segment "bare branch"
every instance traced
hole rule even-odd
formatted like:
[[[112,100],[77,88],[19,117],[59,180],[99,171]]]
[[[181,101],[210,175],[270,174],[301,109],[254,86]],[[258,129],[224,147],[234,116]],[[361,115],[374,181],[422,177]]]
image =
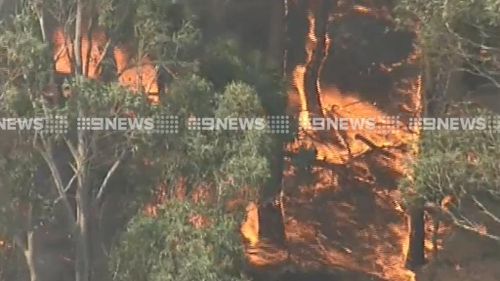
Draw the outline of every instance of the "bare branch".
[[[84,76],[87,77],[89,76],[90,64],[92,60],[92,53],[93,43],[94,43],[92,39],[94,30],[94,18],[90,17],[89,23],[87,29],[86,28],[87,45],[88,43],[87,53],[85,54],[85,58],[82,58],[82,60],[85,59],[85,63],[83,63],[84,67],[83,72]]]
[[[496,241],[499,242],[500,242],[500,236],[498,236],[488,233],[482,231],[474,227],[467,225],[464,224],[457,220],[453,220],[454,224],[455,225],[460,228],[470,231],[477,234],[481,236],[483,236]]]
[[[471,67],[476,71],[474,71],[470,69],[461,67],[462,68],[456,68],[452,71],[460,71],[468,73],[482,77],[490,81],[496,87],[500,89],[500,81],[498,80],[494,77],[489,74],[492,73],[496,74],[496,73],[491,71],[487,72],[484,71],[477,67],[476,65],[472,64],[471,63]]]
[[[67,192],[71,187],[73,183],[77,177],[77,173],[74,173],[74,174],[70,180],[67,184],[65,188],[64,187],[64,192]]]
[[[494,214],[489,211],[476,197],[476,196],[473,195],[472,198],[473,202],[480,208],[482,212],[486,214],[486,215],[492,219],[497,223],[500,223],[500,218]]]
[[[444,24],[449,33],[451,34],[460,40],[468,43],[472,45],[472,46],[479,47],[486,50],[500,50],[499,48],[497,48],[485,45],[484,44],[475,42],[472,40],[464,37],[459,34],[450,26],[448,14],[448,4],[449,6],[448,0],[445,0],[443,4],[443,10],[442,17],[444,20]]]
[[[96,198],[99,201],[101,201],[103,197],[105,191],[108,186],[108,184],[110,179],[119,167],[123,161],[126,155],[127,151],[128,150],[124,150],[119,157],[108,171],[106,176],[103,181],[98,191]]]
[[[37,15],[38,17],[41,33],[43,42],[47,42],[47,37],[46,30],[44,13],[43,6],[43,0],[41,1],[37,1],[34,3],[35,7],[34,6]]]
[[[68,216],[73,224],[76,220],[73,213],[73,208],[72,208],[66,193],[65,188],[63,184],[62,178],[56,165],[55,166],[55,161],[52,155],[52,151],[46,143],[46,142],[42,140],[44,148],[39,149],[40,154],[49,168],[54,183],[59,196],[62,200],[67,212],[68,212]]]
[[[111,39],[108,39],[102,53],[101,54],[96,63],[96,69],[100,67],[104,59],[110,48],[112,42]]]
[[[452,211],[444,208],[433,203],[425,203],[425,210],[437,218],[438,221],[442,221],[446,223],[450,223],[454,225],[459,228],[472,232],[480,236],[484,237],[500,242],[500,236],[494,235],[483,230],[462,215],[460,215],[461,218],[457,217]]]
[[[500,242],[500,236],[494,235],[485,231],[482,230],[476,226],[469,220],[466,218],[462,216],[464,219],[466,223],[455,216],[451,211],[445,210],[443,211],[448,214],[452,221],[454,225],[465,230],[472,232],[484,237]]]
[[[66,138],[64,139],[65,143],[69,149],[72,156],[74,160],[78,159],[78,152],[73,144]]]

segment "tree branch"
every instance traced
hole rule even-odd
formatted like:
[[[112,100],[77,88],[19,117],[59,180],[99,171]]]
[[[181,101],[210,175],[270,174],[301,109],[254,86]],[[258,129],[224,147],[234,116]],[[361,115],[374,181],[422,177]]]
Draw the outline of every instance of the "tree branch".
[[[83,5],[82,0],[77,0],[76,15],[75,29],[74,48],[75,71],[75,73],[77,76],[82,74],[82,31]]]
[[[47,146],[43,140],[45,149],[39,149],[39,151],[46,164],[47,164],[51,173],[52,178],[59,196],[62,200],[67,212],[68,212],[68,216],[73,224],[74,224],[76,220],[73,213],[73,208],[72,208],[66,193],[65,188],[63,184],[62,178],[51,154],[51,149]]]
[[[484,213],[489,217],[495,221],[495,222],[500,224],[500,218],[494,214],[489,211],[476,197],[477,196],[472,195],[472,199],[475,204],[480,208],[483,213]]]
[[[448,210],[442,209],[443,212],[448,215],[454,225],[460,228],[474,233],[487,238],[500,242],[500,236],[494,235],[485,231],[483,231],[477,227],[469,220],[463,216],[462,215],[463,220],[461,220],[450,211]]]
[[[101,54],[96,63],[96,69],[100,67],[102,62],[103,61],[105,57],[108,52],[112,42],[111,39],[108,39],[102,53]]]
[[[442,221],[446,223],[450,223],[461,229],[472,232],[481,236],[500,242],[500,236],[494,235],[485,231],[483,231],[477,227],[469,220],[461,215],[463,219],[459,219],[452,211],[439,206],[433,203],[425,203],[425,210],[437,218],[438,221]]]
[[[93,42],[94,22],[94,17],[91,16],[89,22],[86,33],[88,48],[87,47],[87,52],[85,55],[85,63],[82,64],[86,67],[84,67],[83,73],[85,77],[89,77],[90,64],[92,61],[92,50],[94,42]],[[91,14],[93,13],[92,11]]]
[[[123,161],[126,155],[127,150],[124,150],[119,157],[108,171],[106,176],[103,181],[98,191],[96,198],[98,202],[102,201],[103,196],[105,191],[108,186],[109,181],[110,179],[119,167]]]
[[[475,233],[481,236],[483,236],[496,241],[499,242],[500,242],[500,236],[497,236],[480,230],[475,227],[463,224],[458,220],[455,217],[453,220],[454,225],[465,230]]]
[[[39,1],[36,1],[34,5],[36,6],[34,7],[38,17],[41,33],[43,42],[46,43],[48,38],[47,37],[45,25],[45,20],[43,6],[43,0]]]
[[[77,173],[74,173],[74,174],[70,180],[67,184],[65,188],[64,187],[64,192],[67,192],[71,187],[73,183],[77,177]]]

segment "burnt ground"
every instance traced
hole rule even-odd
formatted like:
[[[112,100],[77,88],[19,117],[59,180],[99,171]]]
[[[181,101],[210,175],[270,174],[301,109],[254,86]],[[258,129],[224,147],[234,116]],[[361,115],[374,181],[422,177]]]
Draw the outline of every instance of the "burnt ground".
[[[412,274],[404,269],[404,251],[408,232],[405,215],[398,205],[399,198],[397,192],[374,188],[374,185],[352,181],[352,185],[338,185],[338,178],[333,171],[315,167],[314,178],[311,183],[297,187],[293,172],[289,173],[286,180],[285,221],[286,240],[285,244],[261,245],[255,256],[249,256],[249,260],[257,265],[254,272],[261,272],[256,276],[256,280],[334,280],[365,281],[373,280],[380,281],[410,281]],[[264,224],[263,228],[273,227]],[[261,213],[262,217],[267,213]]]
[[[289,149],[292,155],[286,161],[284,176],[285,199],[284,206],[284,241],[274,241],[263,236],[253,251],[246,254],[255,280],[320,281],[444,281],[455,280],[466,281],[478,280],[500,281],[499,260],[483,254],[499,249],[456,231],[449,237],[450,229],[440,230],[440,254],[434,258],[430,255],[430,241],[426,241],[427,253],[431,261],[427,266],[415,273],[405,269],[405,261],[408,244],[409,228],[401,196],[397,190],[398,181],[407,175],[408,162],[415,156],[414,144],[418,141],[418,133],[407,129],[408,117],[419,117],[422,113],[422,96],[418,53],[414,46],[414,34],[398,31],[387,20],[365,14],[353,13],[336,22],[329,32],[333,42],[321,79],[321,98],[323,106],[328,110],[335,105],[339,115],[346,117],[358,117],[400,115],[402,127],[387,134],[372,131],[348,132],[342,136],[352,151],[349,156],[346,147],[332,142],[333,137],[323,134],[311,134],[298,139]],[[307,181],[293,164],[294,155],[300,148],[315,149],[318,157]],[[291,90],[289,94],[289,111],[297,115],[301,104],[297,92]],[[258,234],[277,232],[277,224],[263,222]],[[261,210],[260,217],[267,217],[266,211]],[[306,29],[302,34],[295,35],[298,39],[306,33]],[[361,135],[363,140],[354,136]]]
[[[397,191],[397,182],[405,173],[406,160],[413,154],[411,146],[419,135],[405,128],[389,133],[371,131],[347,132],[343,137],[349,148],[331,142],[333,132],[317,134],[298,139],[290,148],[291,155],[301,147],[318,151],[318,157],[310,176],[310,181],[306,183],[291,159],[287,159],[284,176],[286,199],[284,203],[284,225],[286,237],[284,243],[261,238],[256,250],[246,253],[256,280],[296,280],[403,281],[414,281],[414,274],[404,268],[408,230],[406,217],[399,203],[401,199]],[[403,115],[402,122],[413,116],[418,116],[421,111],[417,62],[411,34],[395,31],[383,20],[355,13],[345,17],[330,30],[334,44],[329,53],[321,80],[322,90],[320,95],[324,108],[330,111],[330,106],[337,106],[343,117],[384,117],[393,114]],[[300,102],[295,91],[290,91],[290,111],[296,114]],[[271,232],[263,230],[275,227],[274,223],[261,225],[258,233]],[[266,212],[262,209],[259,216],[266,217]],[[360,140],[356,135],[362,135],[364,140]],[[410,110],[402,111],[402,107]]]

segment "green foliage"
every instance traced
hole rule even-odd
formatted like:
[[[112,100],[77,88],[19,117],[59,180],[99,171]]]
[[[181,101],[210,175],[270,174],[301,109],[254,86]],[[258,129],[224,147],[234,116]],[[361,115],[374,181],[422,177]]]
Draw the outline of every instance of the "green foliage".
[[[409,201],[420,200],[427,202],[440,203],[444,196],[453,195],[457,198],[463,198],[467,196],[482,193],[500,194],[500,164],[498,160],[500,156],[500,139],[495,131],[443,131],[427,131],[423,136],[421,146],[421,154],[413,166],[413,179],[402,182],[401,186]]]
[[[137,114],[150,115],[154,109],[148,105],[147,98],[143,95],[138,95],[129,91],[116,83],[101,84],[91,80],[83,80],[79,82],[71,79],[66,86],[75,95],[66,103],[68,113],[79,112],[83,117],[88,116],[96,117],[106,115],[102,117],[110,117],[122,114],[135,112]]]
[[[498,49],[500,45],[500,37],[498,32],[500,25],[500,2],[496,0],[479,0],[475,1],[465,0],[403,0],[398,2],[399,21],[416,29],[420,46],[424,53],[426,89],[439,92],[434,94],[439,95],[446,94],[447,88],[455,86],[447,84],[457,82],[450,82],[450,77],[458,72],[469,73],[479,76],[486,82],[498,83],[500,81],[498,59]],[[457,93],[449,93],[454,96]]]
[[[32,150],[26,148],[26,143],[14,146],[8,151],[3,151],[0,161],[0,178],[3,178],[0,187],[0,237],[10,237],[15,234],[29,229],[31,226],[26,223],[28,214],[28,207],[31,207],[35,216],[33,219],[38,220],[49,219],[50,210],[53,206],[52,202],[45,200],[44,196],[35,187],[37,166],[42,162]]]
[[[427,92],[433,97],[448,98],[455,93],[465,81],[454,81],[452,77],[461,77],[457,73],[473,73],[485,81],[496,83],[500,81],[497,50],[500,45],[498,29],[500,25],[500,2],[493,0],[480,0],[476,1],[462,0],[403,0],[398,2],[399,19],[402,23],[407,24],[416,29],[420,45],[424,55],[424,76]],[[417,200],[438,202],[446,195],[452,194],[458,198],[479,192],[498,192],[500,166],[498,165],[499,141],[498,135],[490,132],[444,131],[433,131],[424,133],[421,145],[421,154],[414,166],[414,178],[401,184],[411,202]]]
[[[448,20],[450,24],[469,23],[492,25],[498,25],[500,22],[500,3],[495,0],[480,0],[476,1],[460,0],[453,0],[449,1],[439,0],[424,1],[420,0],[403,0],[399,2],[399,7],[412,16],[417,18],[421,23],[429,23],[430,20],[436,20],[440,19],[442,23]]]
[[[240,274],[238,266],[241,262],[242,252],[241,244],[236,231],[237,223],[232,217],[218,210],[204,206],[179,202],[172,202],[166,204],[160,211],[159,216],[155,218],[140,215],[133,220],[117,245],[113,248],[111,264],[115,274],[113,280],[120,281],[133,281],[137,280],[154,281],[192,281],[196,280],[217,281],[240,281],[249,280]],[[208,224],[205,228],[197,228],[191,221],[201,215]]]
[[[197,69],[195,58],[199,48],[201,37],[200,31],[196,26],[196,17],[191,12],[187,4],[172,0],[103,0],[98,2],[100,8],[99,21],[101,25],[112,31],[114,40],[129,45],[134,42],[133,46],[137,53],[137,58],[141,59],[145,55],[152,57],[158,66],[169,72],[185,74]]]
[[[202,77],[195,75],[191,75],[180,79],[174,80],[169,89],[169,93],[164,102],[164,106],[168,108],[172,113],[182,118],[187,118],[194,115],[201,116],[212,116],[214,111],[215,97],[215,91],[213,88],[212,84]]]
[[[217,198],[229,197],[234,191],[244,187],[259,188],[269,176],[269,150],[272,139],[271,135],[264,130],[255,129],[234,131],[197,131],[181,128],[178,133],[164,140],[169,145],[165,152],[168,156],[161,160],[164,166],[165,176],[172,181],[182,177],[188,179],[191,187],[201,184],[211,186],[216,189]],[[235,83],[228,85],[222,94],[217,94],[210,83],[198,76],[192,76],[182,80],[178,80],[172,85],[164,106],[171,112],[186,120],[191,117],[216,117],[221,119],[233,117],[252,118],[264,118],[264,111],[255,89],[245,83]]]
[[[219,133],[220,144],[224,148],[225,160],[222,165],[221,174],[232,179],[233,184],[237,186],[262,186],[264,182],[269,176],[269,159],[266,157],[271,153],[270,148],[272,140],[270,135],[264,130],[251,129],[241,132],[227,131]],[[242,83],[234,83],[227,86],[224,94],[220,97],[215,115],[216,117],[221,118],[239,117],[246,118],[263,118],[264,114],[264,110],[260,102],[256,92],[253,88]]]
[[[2,82],[0,86],[0,96],[5,96],[7,101],[13,101],[16,106],[15,111],[19,111],[23,114],[26,109],[26,103],[48,84],[49,74],[52,68],[51,56],[47,45],[41,39],[38,35],[35,16],[27,11],[18,14],[0,24],[0,81]],[[0,107],[4,107],[3,102]]]
[[[69,164],[84,163],[84,185],[93,201],[110,167],[124,154],[117,172],[113,175],[106,193],[119,194],[126,212],[139,207],[144,194],[149,195],[154,184],[166,178],[169,187],[181,179],[188,179],[188,191],[200,186],[209,187],[219,200],[211,207],[173,202],[166,204],[156,219],[139,216],[132,221],[113,253],[113,268],[117,270],[116,280],[208,280],[247,280],[239,274],[238,265],[242,256],[235,217],[224,214],[221,210],[225,200],[242,188],[260,188],[269,177],[269,162],[275,138],[264,130],[230,131],[201,131],[187,130],[181,123],[179,133],[168,135],[147,134],[138,130],[126,132],[82,131],[76,133],[73,129],[77,117],[124,117],[133,114],[140,117],[157,117],[161,115],[177,115],[183,123],[190,117],[263,117],[267,114],[283,114],[286,100],[279,73],[266,67],[264,58],[256,51],[242,56],[242,48],[232,40],[214,40],[213,46],[202,46],[196,20],[186,2],[170,0],[102,0],[93,2],[98,12],[99,25],[105,29],[114,46],[125,42],[130,43],[137,60],[149,55],[161,74],[169,73],[174,78],[161,105],[154,107],[147,103],[145,96],[134,94],[113,82],[87,80],[83,77],[67,78],[63,87],[73,95],[57,104],[49,104],[43,95],[54,82],[53,54],[42,39],[34,7],[35,1],[27,0],[23,12],[2,24],[0,34],[0,116],[19,117],[66,115],[70,117],[70,132],[65,135],[50,135],[42,133],[14,134],[8,138],[0,156],[0,229],[9,236],[27,229],[20,206],[33,208],[34,224],[54,213],[52,209],[59,197],[41,156],[50,157],[56,152],[66,153],[70,163],[57,163],[71,171]],[[66,1],[50,0],[44,2],[44,7],[60,24],[75,25],[75,0]],[[192,214],[202,214],[212,223],[207,229],[198,229],[188,223]],[[40,174],[49,190],[42,194],[36,192]],[[71,205],[75,202],[72,194],[68,194]],[[68,36],[74,36],[74,30],[68,29]],[[88,202],[93,207],[101,207],[95,202]],[[148,168],[144,161],[153,163]],[[62,173],[63,168],[55,167]]]
[[[285,113],[286,101],[286,93],[282,79],[282,74],[275,69],[269,68],[266,64],[265,58],[260,52],[245,50],[240,46],[236,40],[229,38],[221,38],[207,45],[203,56],[200,70],[203,75],[212,82],[217,90],[222,90],[231,82],[241,81],[253,86],[257,92],[260,99],[265,108],[267,114],[274,115],[281,115]]]
[[[241,46],[235,38],[227,37],[220,37],[207,42],[201,61],[200,68],[200,73],[213,83],[217,91],[224,91],[227,85],[234,82],[243,82],[252,86],[255,90],[266,115],[286,115],[287,93],[285,89],[283,78],[281,73],[276,69],[271,68],[262,53]],[[266,146],[267,151],[274,151],[279,153],[277,154],[269,153],[267,158],[269,162],[276,162],[273,157],[282,158],[281,152],[284,143],[293,139],[296,134],[292,131],[288,134],[272,135],[270,144]],[[278,175],[282,172],[274,171],[269,179],[266,189],[274,189],[278,188],[280,180]]]

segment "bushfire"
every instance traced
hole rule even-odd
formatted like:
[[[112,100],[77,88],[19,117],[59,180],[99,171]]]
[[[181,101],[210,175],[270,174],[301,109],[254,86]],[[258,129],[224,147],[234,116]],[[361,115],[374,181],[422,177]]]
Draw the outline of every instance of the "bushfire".
[[[356,186],[369,186],[373,195],[387,198],[379,204],[389,206],[391,215],[398,218],[398,224],[386,226],[384,231],[392,232],[395,240],[381,245],[370,245],[375,249],[366,256],[364,250],[355,251],[345,248],[344,252],[325,246],[321,239],[322,234],[321,226],[313,226],[290,214],[291,218],[285,222],[289,255],[295,252],[312,251],[321,266],[333,266],[360,270],[388,280],[403,281],[415,280],[415,275],[404,267],[409,246],[408,240],[410,231],[406,216],[394,186],[382,186],[381,178],[389,178],[392,182],[409,175],[406,162],[418,153],[415,144],[419,137],[419,132],[408,130],[406,124],[409,117],[418,117],[422,112],[422,84],[418,66],[419,58],[418,50],[409,53],[403,61],[394,63],[380,64],[378,72],[391,75],[394,80],[404,81],[394,85],[392,91],[401,93],[392,100],[375,103],[364,98],[362,93],[342,89],[333,83],[329,83],[328,66],[336,63],[335,50],[336,44],[341,44],[342,38],[336,38],[333,28],[339,21],[352,16],[368,17],[387,25],[390,24],[386,8],[367,7],[358,5],[347,8],[338,6],[334,7],[325,16],[323,3],[329,1],[310,1],[308,10],[305,14],[308,24],[308,30],[305,36],[305,59],[303,63],[296,65],[291,74],[292,86],[289,92],[289,112],[297,116],[302,124],[298,139],[288,145],[287,150],[293,155],[304,149],[315,151],[318,167],[314,170],[317,175],[315,185],[329,186],[330,190],[352,189]],[[385,121],[391,114],[404,116],[391,132],[380,130],[349,130],[345,131],[331,130],[319,131],[311,129],[311,119],[316,116],[339,118],[374,118]],[[247,219],[240,230],[249,243],[249,247],[257,247],[263,238],[260,236],[262,229],[269,226],[260,226],[258,217],[266,214],[259,213],[254,205],[249,205]],[[345,211],[345,217],[331,223],[335,227],[339,227],[337,236],[343,231],[350,231],[340,223],[364,208],[360,203],[346,204],[353,210]],[[270,257],[266,262],[255,258],[255,251],[247,258],[259,261],[258,267],[269,266],[282,262]],[[377,240],[378,231],[368,230],[358,241]],[[315,264],[313,260],[306,261],[300,256],[287,261],[298,264]],[[300,243],[310,243],[317,244],[318,249],[305,250]],[[328,172],[321,166],[344,171],[325,176]],[[311,217],[318,225],[325,224],[319,217]],[[305,205],[298,204],[293,209],[309,208]],[[261,249],[260,257],[265,257],[268,251]],[[334,217],[340,216],[344,211],[340,209]],[[391,71],[387,71],[385,65],[391,65]],[[320,110],[314,107],[314,103],[319,103]],[[287,9],[294,9],[294,1]],[[395,96],[390,91],[384,96]],[[378,220],[376,214],[369,220]],[[402,113],[401,107],[410,109]],[[367,221],[366,223],[381,223],[374,221]],[[306,211],[302,211],[301,217],[305,216]],[[326,209],[321,216],[327,216]],[[307,201],[315,202],[313,197]],[[412,73],[405,77],[403,73]],[[362,167],[363,173],[358,173]],[[339,186],[339,182],[346,186]]]

